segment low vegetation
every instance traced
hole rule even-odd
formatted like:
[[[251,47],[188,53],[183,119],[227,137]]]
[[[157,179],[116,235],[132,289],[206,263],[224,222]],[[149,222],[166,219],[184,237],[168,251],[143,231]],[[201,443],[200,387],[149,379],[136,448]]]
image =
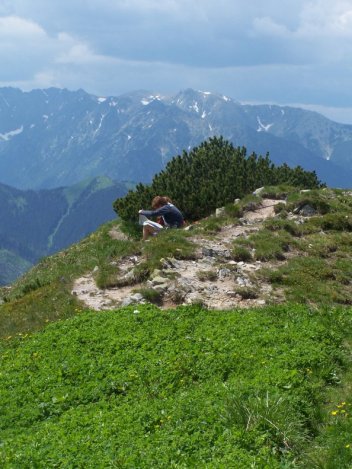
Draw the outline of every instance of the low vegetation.
[[[0,461],[2,467],[141,467],[231,467],[235,461],[238,468],[259,467],[314,467],[315,445],[323,446],[325,467],[345,467],[336,465],[336,454],[347,464],[352,464],[350,403],[341,401],[336,389],[347,364],[347,350],[344,341],[351,326],[351,316],[345,309],[316,310],[290,305],[253,310],[224,312],[203,310],[197,307],[180,308],[173,311],[163,311],[147,305],[97,314],[82,312],[78,317],[48,326],[44,331],[30,336],[20,335],[14,340],[1,343],[0,403],[2,407]],[[318,441],[322,427],[332,428],[327,440]]]
[[[97,467],[142,468],[203,467],[345,469],[352,467],[352,406],[351,397],[352,293],[352,193],[324,189],[302,192],[289,186],[265,187],[263,194],[286,195],[286,203],[259,231],[235,239],[232,254],[234,273],[238,262],[254,264],[251,286],[236,286],[233,293],[244,299],[256,298],[260,281],[272,287],[271,304],[262,308],[234,309],[227,311],[210,311],[198,305],[180,306],[172,310],[162,310],[157,307],[160,298],[151,288],[135,289],[150,303],[97,313],[85,310],[71,293],[73,279],[94,269],[97,282],[103,287],[112,286],[120,274],[119,261],[138,255],[144,259],[134,271],[135,279],[146,279],[168,259],[194,259],[197,247],[194,243],[197,237],[213,237],[223,224],[238,223],[249,203],[258,203],[258,198],[242,200],[234,209],[227,206],[220,217],[211,216],[195,224],[192,231],[168,230],[146,243],[140,242],[140,228],[117,222],[107,224],[81,242],[54,256],[46,258],[9,289],[1,289],[0,303],[0,466],[6,468]],[[129,240],[113,240],[108,231],[120,227],[130,234]],[[213,267],[199,273],[199,280],[216,280],[217,268]],[[299,213],[307,204],[316,211],[313,216],[305,217]],[[174,301],[182,302],[182,295]]]

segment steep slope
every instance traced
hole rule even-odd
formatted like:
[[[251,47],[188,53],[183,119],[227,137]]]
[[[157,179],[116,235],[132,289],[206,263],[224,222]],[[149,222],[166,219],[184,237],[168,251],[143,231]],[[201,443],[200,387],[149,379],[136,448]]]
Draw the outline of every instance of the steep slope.
[[[351,442],[352,422],[349,395],[352,381],[351,354],[351,300],[352,192],[326,189],[309,191],[286,187],[264,188],[184,230],[166,230],[148,242],[137,241],[122,232],[126,228],[118,221],[108,223],[75,245],[42,261],[10,288],[0,290],[0,393],[1,429],[0,464],[4,467],[28,467],[49,468],[63,465],[89,468],[114,466],[147,468],[194,467],[238,467],[303,468],[326,467],[348,469],[352,463]],[[115,309],[97,314],[70,293],[75,280],[92,272],[92,279],[103,288],[92,293],[98,296],[113,290],[127,288],[128,307],[101,304],[98,309]],[[230,303],[221,303],[219,292],[225,285],[232,294],[226,296]],[[170,303],[165,311],[150,304],[150,300]],[[175,280],[180,282],[172,297],[168,297]],[[130,282],[139,290],[132,295]]]
[[[128,189],[128,185],[114,183],[106,178],[95,178],[68,188],[34,191],[22,191],[0,184],[0,216],[2,221],[0,229],[0,246],[2,254],[0,258],[0,285],[7,284],[14,280],[42,257],[68,246],[95,230],[99,225],[116,217],[112,207],[112,203],[116,197],[124,196]]]
[[[50,188],[70,185],[89,177],[105,175],[119,181],[128,180],[148,182],[156,172],[160,171],[171,158],[213,136],[222,135],[237,146],[246,146],[249,152],[264,154],[269,151],[271,159],[276,163],[288,162],[292,166],[299,164],[310,170],[315,169],[322,180],[335,187],[348,187],[352,179],[351,162],[352,126],[335,123],[316,113],[293,108],[266,105],[256,106],[242,105],[228,97],[191,90],[186,90],[171,98],[140,91],[117,97],[98,97],[90,95],[81,90],[74,92],[52,88],[45,90],[36,90],[26,93],[10,88],[1,88],[0,93],[0,168],[1,182],[20,188]]]

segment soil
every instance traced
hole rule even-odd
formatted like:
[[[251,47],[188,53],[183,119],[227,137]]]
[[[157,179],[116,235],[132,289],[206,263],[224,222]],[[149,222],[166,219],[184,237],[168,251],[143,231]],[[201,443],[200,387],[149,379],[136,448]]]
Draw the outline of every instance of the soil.
[[[240,236],[248,237],[251,233],[258,231],[262,226],[265,219],[275,216],[274,207],[283,200],[263,199],[260,207],[254,210],[246,212],[242,220],[242,224],[225,225],[212,239],[195,235],[189,239],[197,245],[196,260],[166,260],[165,267],[146,283],[105,289],[98,289],[94,279],[94,272],[89,273],[77,279],[74,283],[72,293],[87,307],[97,311],[119,307],[124,305],[144,302],[140,295],[136,295],[136,290],[143,288],[152,288],[159,292],[162,299],[160,308],[171,308],[181,304],[203,303],[204,307],[215,309],[232,309],[238,307],[246,307],[265,304],[273,296],[271,286],[262,280],[258,282],[255,273],[264,266],[262,262],[235,262],[231,257],[231,252],[233,240]],[[118,266],[120,271],[125,273],[132,272],[134,266],[143,260],[137,256],[121,259]],[[110,236],[114,239],[127,239],[124,235],[115,228],[110,231]],[[268,262],[265,266],[271,266]]]

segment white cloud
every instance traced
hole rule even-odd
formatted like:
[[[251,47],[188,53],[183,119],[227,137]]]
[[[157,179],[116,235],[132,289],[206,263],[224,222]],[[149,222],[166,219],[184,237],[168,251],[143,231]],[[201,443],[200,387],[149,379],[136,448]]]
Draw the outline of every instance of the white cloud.
[[[95,94],[117,94],[141,88],[163,93],[172,93],[184,88],[208,89],[240,99],[282,102],[305,102],[325,106],[352,106],[349,90],[352,77],[351,61],[352,57],[352,0],[246,0],[50,0],[35,0],[0,0],[0,84],[13,84],[28,89],[32,87],[61,86],[76,89],[82,87]]]
[[[14,16],[7,16],[3,17],[0,17],[0,39],[12,39],[16,40],[18,38],[27,40],[32,38],[33,39],[41,39],[45,36],[45,32],[39,25],[32,21],[22,18]]]
[[[286,37],[291,33],[285,25],[279,24],[269,17],[262,17],[260,18],[254,18],[253,23],[253,33],[259,35],[281,37]]]

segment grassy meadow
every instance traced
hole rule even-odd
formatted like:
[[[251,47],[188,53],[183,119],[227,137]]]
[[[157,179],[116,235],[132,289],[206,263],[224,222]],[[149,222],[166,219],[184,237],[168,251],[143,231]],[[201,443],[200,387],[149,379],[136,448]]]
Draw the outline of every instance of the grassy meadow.
[[[82,241],[62,252],[44,259],[10,288],[1,289],[0,297],[0,467],[11,468],[277,468],[346,469],[352,467],[352,258],[352,194],[344,191],[320,190],[301,193],[291,188],[277,187],[265,189],[271,197],[287,196],[287,205],[279,204],[276,217],[267,221],[260,231],[234,241],[232,259],[247,262],[262,261],[262,267],[254,281],[269,282],[273,289],[272,301],[264,307],[215,312],[193,304],[163,311],[150,303],[102,312],[87,311],[71,293],[73,280],[98,266],[96,281],[102,286],[114,285],[120,260],[127,256],[144,255],[136,276],[146,279],[165,257],[193,259],[195,248],[189,233],[212,237],[224,224],[240,219],[246,204],[257,202],[250,198],[235,208],[227,207],[223,216],[200,221],[192,232],[168,231],[147,243],[140,242],[138,231],[127,240],[113,240],[108,233],[119,222],[106,224]],[[318,213],[295,224],[288,214],[306,204],[311,204]],[[205,271],[200,274],[207,280],[214,273]]]

